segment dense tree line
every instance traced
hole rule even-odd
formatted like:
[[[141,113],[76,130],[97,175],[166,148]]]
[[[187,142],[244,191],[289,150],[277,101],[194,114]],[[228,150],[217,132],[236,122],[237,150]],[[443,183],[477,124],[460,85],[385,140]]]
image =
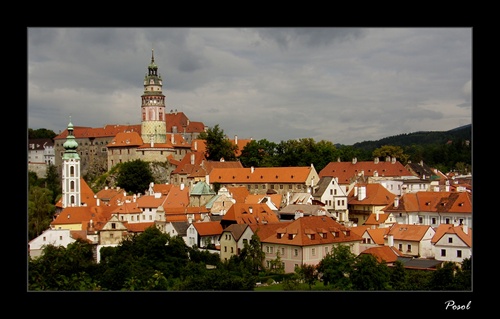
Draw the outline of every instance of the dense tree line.
[[[332,251],[316,266],[306,264],[296,268],[295,274],[283,274],[279,254],[269,270],[263,266],[264,255],[258,235],[255,234],[242,250],[240,256],[233,256],[227,261],[221,261],[219,255],[187,246],[182,238],[163,233],[153,226],[147,229],[142,233],[131,236],[115,247],[105,247],[101,249],[101,263],[95,263],[93,256],[95,246],[80,239],[66,247],[46,246],[41,257],[29,258],[28,271],[28,290],[59,291],[149,291],[153,290],[170,291],[221,291],[226,290],[253,291],[257,282],[270,281],[278,281],[282,283],[282,290],[293,290],[304,289],[303,283],[311,290],[321,282],[320,290],[358,291],[452,290],[461,291],[471,291],[471,259],[465,259],[460,265],[446,261],[442,267],[434,271],[408,270],[399,262],[393,267],[380,263],[371,255],[364,254],[357,256],[351,253],[347,245],[333,246]]]

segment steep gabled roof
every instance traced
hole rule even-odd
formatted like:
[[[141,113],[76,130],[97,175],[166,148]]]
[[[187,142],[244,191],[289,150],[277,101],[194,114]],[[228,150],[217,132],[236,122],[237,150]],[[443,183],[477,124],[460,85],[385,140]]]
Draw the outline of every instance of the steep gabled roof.
[[[349,192],[348,197],[348,204],[353,205],[367,205],[378,206],[387,205],[394,202],[395,195],[385,188],[382,184],[378,183],[371,183],[363,185],[359,184]],[[360,187],[365,187],[366,191],[366,197],[359,199]],[[359,193],[356,195],[356,191]],[[359,188],[356,190],[355,188]]]
[[[231,206],[223,217],[221,221],[235,221],[236,223],[253,224],[261,224],[279,222],[279,219],[275,213],[270,209],[268,205],[264,204],[256,204],[236,203]]]
[[[441,224],[435,228],[435,233],[431,240],[431,243],[435,244],[444,236],[447,234],[453,234],[457,236],[465,244],[469,247],[472,247],[472,229],[462,225],[455,226],[451,224]]]
[[[245,224],[231,224],[224,229],[223,232],[228,232],[232,234],[232,237],[236,240],[234,241],[238,241],[243,234],[247,227],[249,227],[249,225]]]

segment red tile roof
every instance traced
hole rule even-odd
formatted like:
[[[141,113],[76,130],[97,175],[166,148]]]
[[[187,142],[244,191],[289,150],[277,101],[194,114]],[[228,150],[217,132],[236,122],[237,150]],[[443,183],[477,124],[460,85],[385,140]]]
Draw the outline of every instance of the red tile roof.
[[[304,216],[306,217],[301,217],[278,229],[276,234],[265,238],[261,238],[261,242],[286,245],[305,246],[324,244],[329,244],[361,241],[362,237],[355,233],[350,231],[350,229],[337,222],[332,218],[324,216]]]
[[[361,173],[366,177],[373,177],[375,172],[381,177],[390,177],[413,176],[413,174],[398,161],[393,162],[391,161],[352,161],[348,162],[331,162],[324,167],[319,173],[319,177],[329,176],[338,178],[338,184],[349,184],[353,178],[358,177]]]

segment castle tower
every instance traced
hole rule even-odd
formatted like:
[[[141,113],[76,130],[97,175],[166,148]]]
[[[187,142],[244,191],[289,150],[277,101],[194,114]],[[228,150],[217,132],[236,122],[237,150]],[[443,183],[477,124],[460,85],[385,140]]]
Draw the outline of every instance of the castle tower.
[[[142,115],[141,128],[141,136],[144,143],[165,143],[166,141],[165,101],[165,97],[162,93],[162,81],[161,77],[158,73],[158,67],[154,61],[154,51],[152,48],[152,55],[151,62],[148,66],[148,72],[145,76],[144,81],[144,94],[141,96],[142,100],[141,111]]]
[[[67,128],[68,132],[66,140],[63,145],[65,151],[62,157],[62,204],[63,208],[74,206],[81,206],[81,196],[80,173],[80,157],[77,151],[78,145],[73,134],[73,125],[70,120]]]

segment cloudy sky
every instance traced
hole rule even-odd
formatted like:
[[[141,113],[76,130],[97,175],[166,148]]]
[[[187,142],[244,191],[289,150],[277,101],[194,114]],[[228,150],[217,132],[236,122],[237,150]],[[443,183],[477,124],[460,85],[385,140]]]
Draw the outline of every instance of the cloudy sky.
[[[177,110],[185,113],[191,121],[203,122],[208,128],[217,125],[230,137],[264,139],[277,142],[300,138],[313,138],[347,145],[416,131],[444,131],[472,123],[472,28],[465,27],[369,28],[224,28],[35,28],[28,28],[28,127],[33,129],[46,128],[58,133],[65,129],[70,119],[75,126],[100,127],[109,124],[140,124],[144,76],[151,59],[152,48],[163,82],[163,93],[166,97],[166,111]]]

